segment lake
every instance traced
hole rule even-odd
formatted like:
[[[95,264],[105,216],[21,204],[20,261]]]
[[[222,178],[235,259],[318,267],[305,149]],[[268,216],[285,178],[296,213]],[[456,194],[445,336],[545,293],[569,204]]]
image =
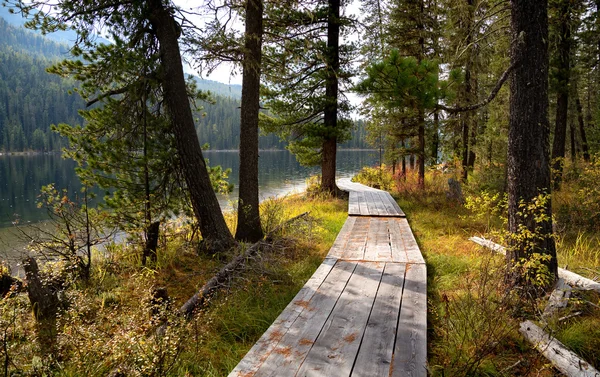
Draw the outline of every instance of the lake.
[[[76,164],[70,160],[64,160],[59,154],[41,154],[37,155],[22,155],[16,156],[0,155],[0,258],[8,249],[12,249],[19,243],[14,234],[13,222],[18,215],[20,223],[39,222],[47,219],[45,211],[36,207],[36,200],[42,186],[53,182],[58,189],[66,189],[72,193],[78,192],[81,186],[74,170]],[[261,151],[259,161],[260,200],[271,197],[304,190],[307,177],[319,173],[319,167],[302,167],[289,151]],[[219,200],[223,208],[230,208],[231,204],[237,197],[239,164],[237,151],[205,151],[204,154],[211,166],[220,165],[224,168],[232,168],[229,181],[234,184],[234,192],[227,196],[220,196]],[[337,178],[353,176],[362,166],[375,165],[378,160],[378,154],[374,151],[347,151],[338,151],[337,166]]]

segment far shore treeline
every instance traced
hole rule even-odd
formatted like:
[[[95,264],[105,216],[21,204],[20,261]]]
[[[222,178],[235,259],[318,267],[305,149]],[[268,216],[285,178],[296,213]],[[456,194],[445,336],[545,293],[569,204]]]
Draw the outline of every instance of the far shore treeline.
[[[85,108],[85,104],[79,95],[70,92],[76,85],[75,81],[48,74],[46,70],[53,62],[68,57],[68,46],[26,30],[12,25],[0,17],[0,153],[33,151],[38,152],[58,151],[66,145],[66,141],[50,130],[50,125],[60,123],[79,124],[83,121],[78,111]],[[214,103],[199,102],[195,111],[196,127],[202,144],[207,143],[212,150],[232,150],[238,148],[240,139],[240,105],[241,88],[238,84],[231,86],[209,80],[197,79],[198,88],[213,93]],[[364,149],[369,147],[365,140],[366,133],[363,121],[357,121],[351,140],[340,146],[341,148]],[[285,149],[286,144],[273,134],[260,135],[260,149]]]

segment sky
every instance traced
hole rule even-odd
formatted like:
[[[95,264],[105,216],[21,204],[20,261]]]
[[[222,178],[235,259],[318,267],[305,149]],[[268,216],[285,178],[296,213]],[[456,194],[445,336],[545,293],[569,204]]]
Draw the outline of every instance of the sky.
[[[203,78],[220,82],[232,85],[233,84],[241,85],[242,81],[241,74],[237,74],[232,73],[233,66],[229,63],[222,63],[217,69],[210,74],[199,72],[188,65],[186,72],[194,74]],[[181,7],[185,10],[199,13],[198,8],[198,0],[173,0],[175,4]],[[358,15],[360,3],[358,0],[352,0],[350,4],[345,11],[346,14],[351,14]],[[197,26],[201,26],[208,18],[189,14],[189,19],[194,22]],[[243,27],[243,22],[239,20],[233,24],[241,30]],[[356,101],[359,99],[355,95],[351,94],[351,103]],[[356,36],[352,36],[352,39],[359,38]]]

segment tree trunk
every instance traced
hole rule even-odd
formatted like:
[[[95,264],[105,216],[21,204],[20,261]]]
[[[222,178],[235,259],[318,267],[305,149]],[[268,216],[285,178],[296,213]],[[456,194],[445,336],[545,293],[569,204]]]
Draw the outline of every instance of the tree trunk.
[[[55,351],[57,330],[56,326],[56,322],[59,305],[59,301],[57,295],[56,290],[49,286],[47,282],[42,280],[39,273],[39,269],[36,260],[28,256],[23,262],[23,266],[27,284],[27,291],[36,323],[37,338],[40,349],[40,354],[45,355],[54,354]]]
[[[469,134],[468,119],[471,115],[470,112],[466,112],[460,115],[461,120],[462,136],[462,162],[461,181],[466,184],[468,177],[468,160],[469,138]]]
[[[263,5],[262,0],[248,0],[246,4],[246,21],[241,110],[240,141],[239,149],[240,157],[238,217],[235,239],[254,243],[263,237],[259,211],[259,192],[258,171],[259,159],[258,150],[259,146],[258,123],[260,104],[259,98],[261,70],[263,21]]]
[[[576,142],[576,140],[575,127],[573,123],[570,123],[570,158],[572,162],[575,162],[577,157]]]
[[[425,185],[425,117],[424,110],[421,106],[419,109],[418,122],[419,120],[418,131],[418,153],[417,157],[418,169],[418,188],[424,191]]]
[[[149,225],[146,231],[147,237],[145,247],[143,252],[142,261],[142,265],[145,266],[148,256],[152,262],[157,262],[157,250],[159,237],[160,225],[160,221],[156,221],[149,224]]]
[[[402,139],[401,144],[402,149],[401,164],[401,176],[403,181],[406,181],[406,177],[407,173],[406,169],[406,146],[405,141],[406,140]]]
[[[590,162],[590,157],[589,150],[586,133],[585,128],[585,124],[583,114],[582,105],[578,94],[577,93],[576,102],[576,106],[578,114],[579,131],[580,133],[582,144],[583,157],[586,162]]]
[[[336,164],[337,142],[338,90],[338,76],[340,62],[339,57],[340,9],[340,0],[328,0],[327,46],[326,93],[326,105],[324,113],[324,126],[328,131],[322,146],[322,174],[321,189],[334,195],[337,196],[340,191],[336,184]]]
[[[558,190],[561,185],[562,175],[565,155],[566,135],[567,131],[568,113],[570,66],[570,15],[569,10],[570,6],[569,1],[562,0],[559,5],[559,27],[560,33],[559,37],[558,50],[557,78],[558,80],[557,99],[555,128],[552,152],[552,160],[554,177],[554,189]]]
[[[528,203],[539,194],[550,192],[549,132],[548,109],[548,24],[547,1],[531,0],[512,0],[511,23],[513,38],[511,49],[511,60],[518,63],[511,77],[510,111],[507,167],[509,208],[508,209],[508,229],[513,234],[519,233],[519,227],[523,226],[538,235],[532,251],[514,243],[507,256],[507,262],[512,268],[520,259],[529,257],[532,252],[550,255],[550,260],[546,263],[552,276],[549,288],[553,285],[557,275],[557,264],[555,244],[552,235],[552,220],[548,219],[540,224],[535,224],[530,216],[526,218],[520,214],[519,201]],[[528,283],[510,267],[507,271],[507,280],[514,285],[524,285]],[[551,201],[548,199],[545,211],[551,218]]]
[[[236,244],[226,224],[215,193],[212,187],[204,158],[200,146],[187,93],[185,80],[178,42],[180,34],[180,27],[161,0],[149,0],[147,3],[149,7],[149,17],[160,44],[161,65],[162,71],[161,82],[164,93],[164,98],[171,120],[178,150],[193,209],[199,223],[205,249],[217,252],[231,248]]]
[[[439,131],[439,112],[437,109],[434,113],[434,131],[432,143],[432,163],[436,165],[438,164],[439,142],[440,144]]]

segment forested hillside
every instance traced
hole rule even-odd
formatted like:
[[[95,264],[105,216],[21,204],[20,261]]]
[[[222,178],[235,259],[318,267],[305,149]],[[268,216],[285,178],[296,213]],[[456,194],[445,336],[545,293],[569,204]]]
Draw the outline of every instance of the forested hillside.
[[[62,122],[76,124],[81,122],[81,118],[76,111],[84,106],[84,102],[77,95],[69,95],[68,91],[74,87],[75,83],[47,73],[44,69],[50,64],[51,58],[56,59],[67,49],[63,46],[27,31],[17,29],[0,18],[0,151],[21,151],[28,150],[47,151],[60,149],[62,142],[58,136],[50,132],[50,124]]]
[[[67,142],[49,130],[51,125],[60,123],[81,124],[82,120],[77,111],[85,107],[85,103],[78,95],[69,93],[77,84],[73,81],[47,73],[46,69],[52,62],[66,58],[68,54],[68,45],[58,43],[43,36],[13,25],[0,18],[0,151],[7,152],[36,151],[58,151]],[[199,103],[199,108],[195,114],[197,130],[202,143],[208,143],[211,149],[237,149],[239,141],[240,107],[241,86],[223,84],[215,81],[196,78],[198,88],[206,91],[210,91],[214,99],[214,103]],[[364,139],[364,125],[358,121],[356,129],[352,131],[353,139],[341,146],[344,148],[367,148]],[[286,144],[273,134],[260,136],[260,149],[284,149]]]

